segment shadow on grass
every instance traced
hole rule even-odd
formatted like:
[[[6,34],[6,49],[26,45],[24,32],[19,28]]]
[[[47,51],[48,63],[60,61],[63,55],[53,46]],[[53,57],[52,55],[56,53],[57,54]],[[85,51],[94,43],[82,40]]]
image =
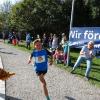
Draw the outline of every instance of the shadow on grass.
[[[91,70],[93,71],[91,72],[96,72],[100,73],[100,68],[94,68],[94,66]]]
[[[98,79],[93,77],[89,77],[89,79],[94,80],[98,82],[100,82],[100,79]]]
[[[71,61],[73,61],[75,63],[76,62],[78,57],[72,57],[71,55]],[[96,66],[100,66],[99,62],[98,64],[93,61],[92,60],[92,65]],[[85,60],[80,63],[86,64],[86,61]]]
[[[93,63],[94,66],[100,66],[100,64]]]
[[[89,77],[89,80],[93,80],[99,82],[100,82],[100,79],[98,79],[95,77]],[[73,74],[79,75],[83,77],[85,77],[83,76],[85,75],[80,72],[76,72],[76,70]]]
[[[94,72],[100,73],[100,68],[98,68],[93,67],[92,66],[91,71]],[[82,72],[82,70],[86,70],[86,67],[82,66],[79,67],[79,68]],[[99,66],[98,65],[98,67],[99,67]]]
[[[100,64],[97,64],[93,63],[92,66],[93,66],[92,69],[93,72],[97,72],[100,73],[100,67],[99,69]],[[86,70],[86,66],[87,66],[85,61],[82,61],[79,67],[77,68],[80,68],[82,70]],[[74,60],[73,58],[74,62],[72,62],[72,66],[70,65],[72,67],[73,67],[75,63],[75,58]],[[85,65],[82,65],[83,64]]]
[[[68,100],[76,100],[74,98],[67,96],[64,97]]]

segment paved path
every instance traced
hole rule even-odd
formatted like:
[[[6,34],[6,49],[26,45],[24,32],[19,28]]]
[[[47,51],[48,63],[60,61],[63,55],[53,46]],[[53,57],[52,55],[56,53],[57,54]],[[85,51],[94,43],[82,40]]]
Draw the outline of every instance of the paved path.
[[[18,50],[10,46],[4,44],[0,42],[0,55],[2,56],[4,67],[6,70],[15,72],[16,74],[16,75],[12,77],[8,80],[6,82],[6,100],[46,100],[42,91],[42,88],[40,83],[38,79],[38,78],[33,70],[32,65],[28,65],[27,62],[28,56],[29,58],[29,53]],[[51,100],[100,100],[100,89],[95,88],[97,87],[92,86],[86,81],[85,81],[79,77],[77,77],[74,75],[70,74],[70,73],[65,71],[58,68],[53,65],[54,66],[50,66],[49,69],[48,73],[45,78],[46,78],[47,84],[49,91],[49,95],[50,93]]]

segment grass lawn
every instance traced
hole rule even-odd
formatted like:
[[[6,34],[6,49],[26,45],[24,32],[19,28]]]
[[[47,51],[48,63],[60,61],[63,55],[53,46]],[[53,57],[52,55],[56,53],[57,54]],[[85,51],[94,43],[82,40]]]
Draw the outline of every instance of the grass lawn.
[[[98,58],[94,58],[93,60],[92,69],[90,75],[89,83],[93,85],[95,85],[100,88],[100,58],[96,59]],[[83,78],[84,76],[84,75],[86,68],[86,63],[83,62],[80,67],[79,67],[75,70],[75,74],[78,76]],[[77,58],[79,55],[79,50],[71,50],[70,54],[71,58],[71,62],[74,64],[77,59]],[[14,47],[21,50],[28,52],[31,52],[32,50],[32,43],[31,46],[31,50],[26,49],[25,44],[25,42],[21,42],[23,43],[20,43],[19,47],[18,45],[14,46],[12,47]],[[65,66],[62,64],[56,64],[56,66],[65,70],[69,72],[73,69],[72,68],[71,66]]]
[[[93,61],[92,68],[90,74],[90,78],[89,82],[92,84],[97,86],[100,87],[100,58],[94,58]],[[80,67],[75,70],[75,74],[80,75],[78,76],[84,77],[84,75],[86,68],[86,62],[83,62]],[[78,56],[79,56],[79,52],[73,51],[71,51],[71,53],[72,63],[76,63],[74,62],[76,61]],[[67,69],[70,71],[72,68],[71,69],[69,68]]]
[[[95,58],[93,60],[92,69],[91,69],[89,83],[96,86],[100,88],[100,57],[99,59]],[[82,64],[76,69],[74,74],[78,76],[83,78],[85,73],[86,67],[86,62],[82,62],[84,63],[80,63]],[[70,53],[71,57],[71,61],[73,65],[77,59],[77,58],[79,54],[80,53],[73,51],[75,52],[71,51]],[[69,72],[71,72],[72,68],[71,66],[65,66],[62,64],[56,64],[56,66]]]

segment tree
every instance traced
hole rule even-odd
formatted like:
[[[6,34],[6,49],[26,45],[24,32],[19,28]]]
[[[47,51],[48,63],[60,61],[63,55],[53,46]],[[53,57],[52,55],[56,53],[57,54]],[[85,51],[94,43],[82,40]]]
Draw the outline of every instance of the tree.
[[[9,28],[11,29],[15,29],[17,31],[28,31],[37,33],[50,32],[56,33],[65,32],[67,33],[69,29],[69,25],[71,12],[71,4],[72,0],[23,0],[23,1],[16,4],[12,6],[12,7],[9,13]],[[100,12],[100,8],[96,1],[97,0],[75,0],[74,17],[73,22],[73,26],[84,26],[99,25],[99,22],[96,20],[99,20]],[[96,24],[91,24],[94,23]]]
[[[8,23],[8,18],[11,7],[11,2],[9,1],[7,1],[3,3],[0,7],[1,7],[0,10],[1,10],[0,14],[1,28],[2,31],[8,31],[8,25],[9,21]]]
[[[69,14],[68,10],[69,11],[71,4],[69,7],[69,3],[71,2],[67,1],[63,2],[63,3],[59,0],[47,0],[49,1],[45,0],[25,0],[22,2],[18,3],[12,7],[12,8],[10,16],[10,27],[15,27],[19,30],[22,30],[27,31],[25,30],[32,31],[37,31],[35,32],[39,31],[40,33],[45,31],[50,32],[50,31],[55,32],[66,31],[68,24],[69,23],[67,19],[68,19],[67,14],[68,16],[67,11]]]

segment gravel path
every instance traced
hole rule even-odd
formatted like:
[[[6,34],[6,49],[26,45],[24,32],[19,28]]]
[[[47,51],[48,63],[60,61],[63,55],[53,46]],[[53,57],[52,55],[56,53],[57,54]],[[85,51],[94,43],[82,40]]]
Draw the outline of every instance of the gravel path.
[[[38,78],[33,70],[32,65],[28,65],[27,62],[29,55],[29,53],[18,50],[10,46],[6,45],[1,42],[0,43],[0,54],[2,57],[3,62],[5,70],[11,71],[16,73],[16,75],[12,77],[8,80],[6,82],[6,100],[46,100],[44,94],[43,94],[41,85],[38,79]],[[48,88],[50,97],[51,97],[51,100],[100,100],[100,89],[90,85],[87,81],[85,81],[79,77],[76,76],[69,73],[70,72],[66,72],[63,70],[58,68],[53,65],[51,66],[49,66],[49,70],[45,78],[46,78]]]

